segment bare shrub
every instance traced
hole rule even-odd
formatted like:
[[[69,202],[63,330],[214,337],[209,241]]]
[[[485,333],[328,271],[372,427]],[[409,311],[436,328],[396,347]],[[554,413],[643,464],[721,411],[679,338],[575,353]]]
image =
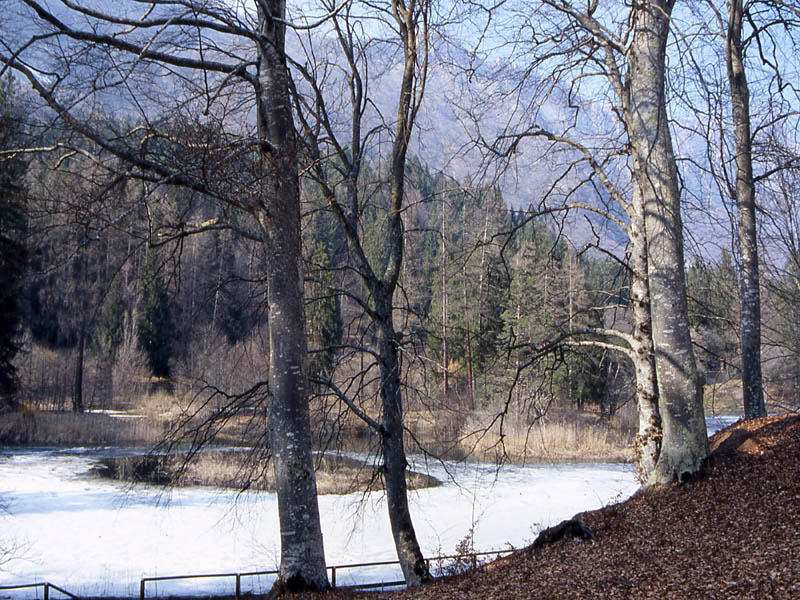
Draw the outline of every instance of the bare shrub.
[[[239,394],[265,379],[269,364],[268,333],[266,325],[261,325],[254,330],[247,339],[230,345],[224,334],[219,331],[210,331],[203,334],[199,339],[195,340],[193,350],[175,366],[181,385],[185,386],[181,391],[185,393],[198,391],[204,388],[224,390],[230,394]]]
[[[462,460],[468,456],[462,441],[463,433],[469,421],[468,412],[460,410],[437,409],[439,410],[422,410],[410,411],[406,412],[407,432],[407,445],[410,449],[417,446],[424,452],[442,459],[455,460]]]
[[[126,400],[143,396],[147,392],[149,376],[146,360],[137,343],[135,328],[124,327],[125,335],[116,355],[116,359],[113,363],[112,370],[113,391],[111,396],[115,400]]]
[[[85,409],[108,409],[120,403],[129,403],[131,399],[145,394],[148,390],[149,376],[144,358],[135,341],[127,336],[119,348],[115,357],[102,354],[86,354],[83,365],[83,393]],[[77,354],[74,349],[65,348],[51,349],[28,341],[25,345],[25,352],[19,357],[18,366],[22,385],[20,396],[27,404],[43,411],[58,411],[70,409],[74,385]]]
[[[22,545],[18,540],[6,537],[0,532],[0,572],[4,571],[2,566],[15,559],[21,558]],[[7,505],[0,498],[0,523],[9,514]],[[5,531],[5,528],[0,528],[0,531]]]
[[[436,576],[443,577],[457,576],[474,570],[498,556],[496,555],[478,555],[474,542],[474,525],[463,538],[456,543],[453,556],[432,559],[433,570]]]
[[[71,352],[67,350],[53,350],[34,344],[26,344],[19,368],[21,383],[21,396],[26,403],[40,410],[63,410],[68,407],[74,378],[73,370],[74,366],[70,360]]]

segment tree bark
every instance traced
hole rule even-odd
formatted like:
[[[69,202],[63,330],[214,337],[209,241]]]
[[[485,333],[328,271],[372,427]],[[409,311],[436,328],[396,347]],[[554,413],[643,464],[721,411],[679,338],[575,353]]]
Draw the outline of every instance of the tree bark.
[[[448,313],[447,276],[448,268],[447,261],[446,228],[445,211],[446,207],[442,203],[441,228],[441,268],[442,302],[442,361],[443,383],[443,402],[447,404],[449,396],[449,370],[448,337]]]
[[[690,337],[684,266],[683,237],[677,168],[668,125],[665,97],[665,54],[674,0],[647,0],[633,7],[633,36],[628,56],[630,107],[629,131],[635,178],[644,202],[654,350],[663,433],[661,453],[648,483],[663,483],[675,480],[683,481],[698,470],[709,453],[702,401],[702,388]]]
[[[388,216],[389,258],[376,299],[379,337],[379,353],[381,365],[381,393],[383,401],[382,437],[385,465],[385,480],[390,520],[399,561],[408,587],[416,587],[429,580],[430,575],[416,536],[408,507],[406,477],[407,462],[403,442],[404,433],[400,371],[398,356],[398,337],[393,326],[392,309],[394,292],[397,286],[404,253],[404,226],[402,218],[407,150],[419,98],[415,99],[415,87],[418,52],[416,34],[420,8],[417,0],[401,1],[393,0],[392,4],[403,45],[404,65],[399,97],[395,137],[392,148],[390,177],[391,189]],[[420,84],[424,87],[424,74]]]
[[[430,580],[430,575],[418,542],[409,509],[406,477],[407,463],[403,437],[404,433],[401,378],[397,336],[394,327],[392,315],[391,296],[383,295],[377,302],[378,349],[381,375],[381,394],[383,414],[380,433],[384,459],[383,470],[390,522],[398,558],[407,586],[415,587]]]
[[[259,30],[263,38],[259,45],[258,96],[258,122],[260,138],[266,141],[261,150],[261,158],[264,175],[262,186],[254,211],[264,233],[270,259],[267,266],[270,356],[269,361],[270,398],[268,412],[269,437],[275,475],[281,535],[281,563],[277,589],[283,591],[321,590],[328,587],[311,444],[311,433],[307,389],[307,355],[303,295],[302,254],[300,231],[300,197],[296,135],[294,130],[289,95],[288,74],[284,52],[285,32],[281,19],[285,19],[285,0],[266,0],[258,4]]]
[[[83,391],[84,359],[85,349],[86,327],[86,319],[83,315],[80,325],[74,371],[74,382],[72,398],[72,408],[73,412],[80,413],[84,412]],[[87,307],[84,306],[84,312]]]
[[[634,364],[639,425],[635,443],[635,449],[638,475],[641,483],[646,483],[655,470],[660,452],[663,433],[658,403],[658,390],[652,334],[652,320],[650,294],[648,278],[647,240],[645,230],[645,215],[642,194],[635,184],[630,213],[631,219],[630,233],[631,251],[631,300],[633,309],[632,358]]]
[[[749,90],[743,59],[742,30],[743,0],[728,0],[728,28],[726,38],[726,58],[732,105],[736,174],[735,194],[738,214],[738,244],[741,261],[740,288],[741,292],[741,342],[742,380],[744,411],[746,419],[767,416],[763,392],[761,365],[761,352],[759,266],[755,212],[755,188],[753,176],[749,97]]]

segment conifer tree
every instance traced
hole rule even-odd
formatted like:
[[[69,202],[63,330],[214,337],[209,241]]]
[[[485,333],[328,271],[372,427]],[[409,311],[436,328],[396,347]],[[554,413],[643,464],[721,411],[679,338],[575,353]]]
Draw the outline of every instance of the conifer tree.
[[[174,354],[174,324],[167,287],[157,261],[157,253],[151,249],[148,254],[143,277],[143,292],[137,329],[139,345],[147,358],[152,375],[159,378],[168,378],[171,373],[170,362]]]
[[[26,265],[26,250],[23,242],[25,227],[24,197],[21,182],[26,166],[22,160],[13,156],[0,158],[0,397],[4,404],[14,406],[13,395],[18,389],[19,382],[14,360],[20,348],[20,336],[22,325],[21,297]],[[0,149],[12,148],[21,132],[19,110],[14,104],[14,89],[12,80],[6,79],[0,83]]]

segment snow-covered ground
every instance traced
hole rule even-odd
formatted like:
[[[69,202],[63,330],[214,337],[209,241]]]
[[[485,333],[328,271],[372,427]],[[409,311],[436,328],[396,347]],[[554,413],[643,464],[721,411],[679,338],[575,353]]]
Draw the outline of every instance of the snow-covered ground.
[[[122,484],[87,477],[98,451],[75,449],[70,451],[22,450],[0,452],[0,498],[9,511],[0,518],[0,547],[13,547],[15,558],[0,567],[0,586],[49,581],[79,595],[138,596],[140,578],[178,574],[225,573],[270,570],[278,563],[279,553],[277,509],[274,495],[263,493],[236,493],[206,488],[178,489],[167,495],[159,488],[141,485],[131,489]],[[600,507],[630,496],[637,488],[631,465],[587,464],[512,466],[498,472],[486,465],[446,465],[459,484],[454,483],[441,464],[429,463],[426,468],[446,485],[411,493],[412,514],[425,556],[453,553],[457,542],[473,531],[475,548],[485,550],[524,545],[533,539],[537,531],[581,511]],[[334,565],[396,559],[383,495],[320,496],[327,564]],[[233,592],[232,579],[204,579],[185,582],[156,584],[159,594]],[[394,567],[338,571],[338,584],[399,579],[399,571]],[[266,588],[270,578],[243,578],[242,590]],[[13,593],[0,591],[0,597],[32,597],[33,591]],[[147,593],[157,591],[153,582]]]

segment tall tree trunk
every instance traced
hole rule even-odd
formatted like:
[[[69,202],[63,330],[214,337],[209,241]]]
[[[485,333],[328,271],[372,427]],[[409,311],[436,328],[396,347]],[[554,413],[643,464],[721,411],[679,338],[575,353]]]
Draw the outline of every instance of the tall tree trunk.
[[[384,459],[383,469],[390,522],[397,554],[406,583],[410,587],[418,586],[431,578],[418,542],[409,509],[406,476],[408,466],[404,446],[404,435],[402,393],[397,337],[393,324],[391,298],[385,296],[379,300],[376,312],[379,316],[378,324],[378,348],[381,377],[381,394],[383,414],[380,433]]]
[[[87,322],[87,316],[89,309],[87,275],[89,260],[87,255],[88,249],[84,249],[80,257],[80,275],[76,283],[78,290],[80,316],[76,357],[74,371],[72,401],[72,411],[81,414],[84,410],[83,392],[84,384],[85,349]]]
[[[400,212],[404,167],[397,178],[392,174],[392,206],[397,208],[389,216],[388,238],[393,249],[394,262],[390,261],[384,278],[378,278],[364,253],[355,223],[340,211],[338,215],[344,227],[350,249],[370,295],[372,306],[370,317],[377,331],[376,339],[380,373],[380,392],[382,408],[382,419],[378,429],[384,459],[383,470],[387,499],[388,512],[397,554],[407,586],[415,587],[429,580],[430,575],[418,542],[409,509],[406,484],[407,463],[403,440],[404,432],[401,371],[399,357],[399,336],[393,323],[393,298],[403,254],[403,228]],[[357,186],[354,179],[346,184],[351,206],[357,201]]]
[[[84,315],[81,321],[77,347],[76,358],[74,370],[74,382],[72,398],[72,408],[75,413],[82,413],[84,410],[83,393],[84,365],[86,329],[86,321],[85,312],[88,308],[83,306]]]
[[[743,0],[728,0],[728,28],[726,38],[726,58],[732,105],[736,174],[736,187],[735,192],[738,214],[738,243],[741,260],[740,288],[741,292],[741,349],[743,398],[745,418],[754,418],[767,416],[763,392],[761,366],[761,351],[759,269],[755,212],[755,190],[752,166],[752,153],[749,98],[749,91],[743,59],[742,32]]]
[[[628,57],[630,105],[629,135],[633,154],[634,175],[644,203],[654,348],[663,436],[658,462],[649,483],[662,483],[676,480],[683,481],[700,468],[709,452],[702,400],[702,389],[690,336],[684,265],[683,238],[677,168],[668,125],[665,98],[665,52],[674,0],[646,0],[633,7],[633,36]]]
[[[468,396],[469,410],[475,410],[474,385],[472,346],[469,310],[469,306],[467,296],[467,278],[463,277],[464,312],[467,358]]]
[[[633,332],[632,359],[634,364],[639,425],[635,443],[635,450],[639,477],[642,483],[646,483],[655,470],[660,451],[663,434],[658,404],[658,391],[652,335],[652,321],[650,295],[647,270],[647,245],[645,231],[645,215],[642,194],[635,185],[631,213],[631,300],[633,308]]]
[[[389,514],[397,553],[407,586],[415,587],[429,580],[430,574],[418,543],[408,507],[406,477],[407,464],[403,442],[403,419],[400,371],[398,356],[398,337],[393,324],[392,310],[394,293],[397,285],[404,254],[404,226],[402,218],[407,151],[416,111],[421,97],[416,96],[424,86],[424,72],[420,79],[416,75],[418,54],[417,37],[421,6],[426,0],[393,1],[392,6],[404,49],[404,65],[399,97],[396,126],[390,165],[390,202],[388,214],[388,262],[379,287],[374,290],[378,320],[378,341],[381,366],[381,390],[383,405],[382,439],[385,463],[385,480]],[[421,60],[427,65],[427,56],[421,56]],[[427,44],[427,29],[423,41]]]
[[[449,365],[448,342],[448,322],[449,318],[448,314],[447,273],[448,269],[447,260],[447,256],[445,206],[443,202],[442,207],[441,230],[441,251],[442,255],[441,266],[442,306],[442,360],[443,382],[443,402],[447,405],[449,394]]]
[[[303,296],[302,254],[300,231],[300,197],[298,171],[297,144],[289,99],[288,74],[284,52],[285,28],[281,20],[285,19],[285,0],[266,0],[258,4],[259,30],[264,39],[259,45],[259,82],[258,115],[259,134],[265,142],[260,153],[265,176],[255,212],[264,233],[270,258],[267,264],[270,357],[269,362],[270,397],[268,411],[269,437],[275,475],[281,535],[281,565],[276,591],[322,590],[328,587],[311,444],[310,420],[307,393],[307,354]]]

